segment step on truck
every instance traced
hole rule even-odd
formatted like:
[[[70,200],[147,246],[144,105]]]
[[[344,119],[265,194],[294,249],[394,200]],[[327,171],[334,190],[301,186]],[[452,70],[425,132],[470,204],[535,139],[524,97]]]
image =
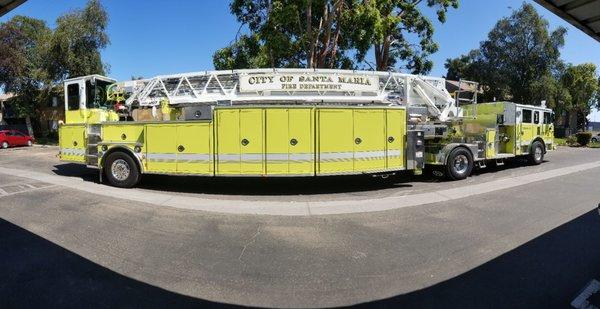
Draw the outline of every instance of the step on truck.
[[[60,157],[62,161],[79,163],[98,168],[101,181],[106,180],[116,187],[134,187],[144,174],[267,177],[295,177],[341,175],[388,175],[403,171],[411,171],[418,175],[427,166],[446,167],[445,172],[452,179],[466,178],[475,164],[522,155],[534,156],[540,163],[546,150],[552,148],[551,123],[534,125],[534,116],[545,120],[550,110],[511,103],[475,104],[460,106],[461,92],[452,94],[446,91],[445,79],[387,72],[297,69],[257,69],[249,70],[201,72],[160,76],[148,79],[120,82],[98,75],[87,76],[66,80],[64,84],[65,100],[65,123],[59,127]],[[529,118],[523,111],[532,110],[531,123],[526,123]]]

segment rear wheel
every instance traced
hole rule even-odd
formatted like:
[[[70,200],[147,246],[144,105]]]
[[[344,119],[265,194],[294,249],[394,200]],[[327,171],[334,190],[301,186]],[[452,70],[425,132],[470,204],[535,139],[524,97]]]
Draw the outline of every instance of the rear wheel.
[[[535,164],[533,165],[538,165],[542,163],[544,158],[544,147],[542,143],[538,141],[535,141],[532,145],[531,147],[531,151],[528,158],[530,163]]]
[[[446,166],[446,176],[452,180],[462,180],[466,178],[471,174],[473,167],[473,159],[471,153],[467,149],[463,148],[455,148],[450,154]]]
[[[31,140],[28,140],[27,145],[27,146],[31,147],[33,144]]]
[[[127,188],[133,187],[140,181],[140,173],[137,164],[131,156],[123,152],[118,151],[110,154],[105,161],[104,170],[107,178],[110,184],[116,187]]]
[[[7,149],[9,146],[8,142],[4,141],[6,142],[2,142],[1,144],[1,148],[3,149]]]

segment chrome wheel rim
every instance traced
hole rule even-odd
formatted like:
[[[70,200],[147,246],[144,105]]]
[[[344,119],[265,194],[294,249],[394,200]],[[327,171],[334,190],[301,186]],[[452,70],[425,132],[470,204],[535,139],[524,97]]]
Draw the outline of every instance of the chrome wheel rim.
[[[131,172],[130,166],[129,165],[125,160],[121,159],[117,159],[112,163],[111,168],[111,173],[114,178],[119,181],[125,181],[129,176]]]
[[[541,161],[542,159],[542,151],[541,147],[537,146],[539,147],[536,147],[534,153],[534,157],[536,161]]]
[[[30,141],[28,141],[28,146],[32,146],[32,142]]]
[[[459,174],[464,174],[468,171],[469,161],[466,155],[460,154],[454,158],[454,160],[453,164],[455,172]]]
[[[8,143],[7,142],[3,142],[2,144],[2,148],[6,149],[7,147],[8,149]]]

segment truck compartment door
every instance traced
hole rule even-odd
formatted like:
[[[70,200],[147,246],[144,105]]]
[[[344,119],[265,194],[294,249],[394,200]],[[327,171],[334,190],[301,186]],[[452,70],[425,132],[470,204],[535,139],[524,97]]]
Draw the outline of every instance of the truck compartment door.
[[[332,109],[318,109],[317,113],[318,119],[318,138],[317,142],[318,148],[318,159],[317,163],[318,169],[318,174],[322,175],[333,174],[342,174],[353,173],[354,169],[354,145],[353,122],[353,111],[350,109]]]
[[[354,171],[358,173],[372,171],[380,171],[386,169],[386,148],[385,111],[382,109],[354,109]]]
[[[146,127],[146,172],[175,173],[177,170],[177,159],[176,155],[177,151],[177,125],[173,124],[148,124]]]
[[[177,172],[187,174],[213,175],[212,142],[212,124],[208,122],[197,122],[199,123],[179,124],[177,128]]]
[[[387,144],[386,154],[387,158],[386,165],[386,169],[397,170],[405,169],[405,152],[406,120],[406,114],[404,109],[388,109],[386,112],[386,126],[387,136],[386,140]]]

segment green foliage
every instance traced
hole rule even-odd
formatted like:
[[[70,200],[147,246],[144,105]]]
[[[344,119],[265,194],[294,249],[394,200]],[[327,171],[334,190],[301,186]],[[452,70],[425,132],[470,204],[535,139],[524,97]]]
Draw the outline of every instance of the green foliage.
[[[450,7],[458,9],[458,0],[381,0],[379,1],[355,1],[352,17],[352,25],[354,25],[349,34],[354,48],[356,48],[358,61],[363,61],[368,51],[373,47],[375,53],[376,69],[384,71],[397,67],[398,63],[404,63],[403,67],[417,74],[424,74],[429,72],[434,64],[427,57],[437,51],[439,47],[433,39],[434,28],[432,23],[422,12],[421,4],[436,10],[438,21],[445,22],[446,18],[446,13]],[[416,37],[417,42],[412,42],[411,37]]]
[[[51,43],[50,56],[55,61],[50,68],[51,72],[59,79],[94,74],[99,74],[104,75],[106,70],[101,60],[100,50],[106,47],[110,43],[106,30],[108,23],[108,14],[98,0],[90,0],[84,9],[71,12],[59,17],[56,22],[57,26],[54,32]]]
[[[577,139],[575,135],[571,135],[566,138],[566,144],[569,146],[577,146]]]
[[[432,62],[427,58],[439,48],[432,38],[434,30],[431,22],[422,13],[422,7],[435,8],[439,22],[444,22],[447,10],[451,7],[458,7],[458,0],[412,0],[406,1],[392,0],[367,1],[363,0],[232,0],[230,7],[232,12],[243,27],[247,27],[251,34],[238,36],[232,44],[217,51],[212,57],[216,69],[231,69],[269,67],[345,68],[351,69],[364,62],[368,52],[374,50],[377,69],[382,70],[392,69],[402,63],[404,67],[416,73],[425,73],[431,70]]]
[[[590,132],[579,132],[575,134],[575,136],[577,143],[581,146],[587,146],[590,142],[592,137],[592,133]]]
[[[105,72],[100,56],[100,50],[108,44],[108,37],[105,30],[108,21],[106,12],[97,0],[91,0],[84,9],[71,12],[58,18],[56,23],[57,27],[54,31],[47,27],[45,21],[23,16],[16,16],[6,22],[0,24],[0,89],[17,95],[11,102],[11,106],[18,117],[35,116],[36,102],[46,104],[52,94],[52,88],[59,84],[63,79],[82,75],[101,74]]]
[[[479,49],[471,51],[468,55],[457,58],[447,60],[448,76],[457,77],[479,81],[486,88],[482,100],[511,100],[533,105],[539,96],[540,87],[546,85],[544,81],[552,78],[554,71],[560,64],[560,49],[564,44],[565,28],[560,27],[550,32],[548,22],[540,16],[531,4],[524,4],[521,8],[513,12],[511,16],[500,20],[490,32],[487,39],[481,43]]]
[[[588,148],[600,148],[600,142],[594,142],[596,143],[592,143],[588,144]]]

